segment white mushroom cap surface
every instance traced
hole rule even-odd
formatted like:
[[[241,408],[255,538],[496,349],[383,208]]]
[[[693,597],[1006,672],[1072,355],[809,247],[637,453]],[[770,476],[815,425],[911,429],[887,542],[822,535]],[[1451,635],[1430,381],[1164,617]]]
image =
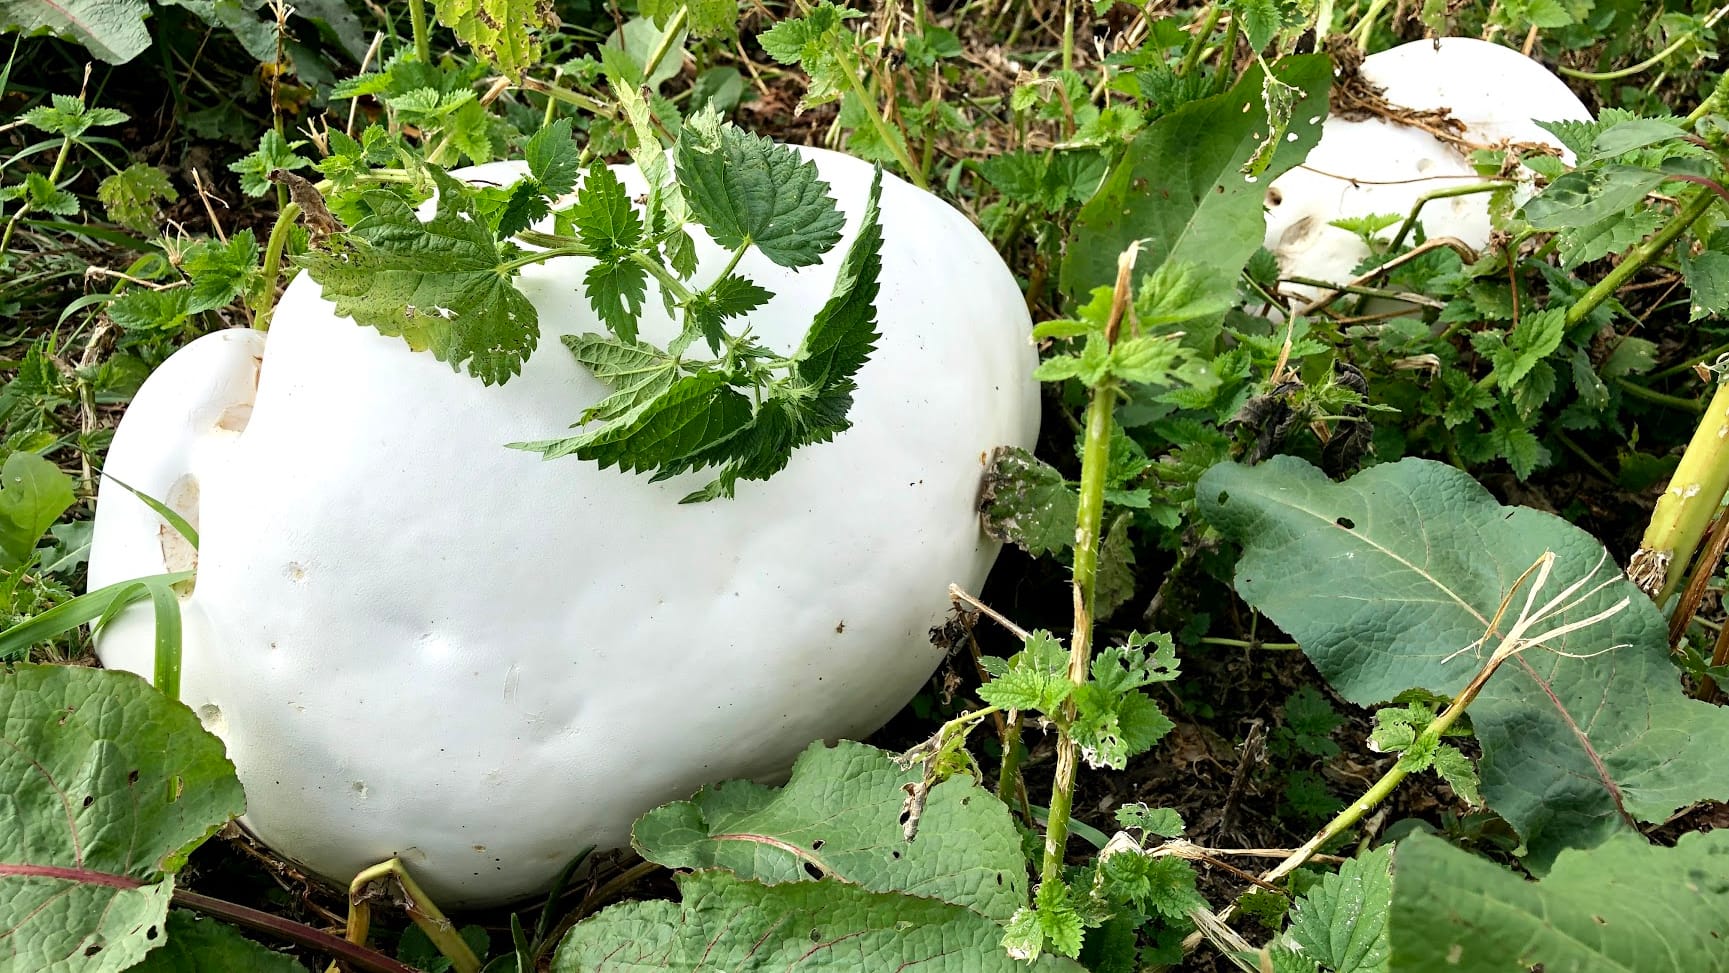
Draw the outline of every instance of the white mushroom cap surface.
[[[1371,252],[1355,233],[1329,225],[1332,220],[1381,214],[1407,215],[1420,198],[1437,190],[1482,182],[1463,152],[1419,129],[1376,119],[1356,121],[1327,117],[1320,140],[1303,163],[1277,179],[1269,189],[1265,245],[1278,258],[1282,276],[1344,282]],[[1388,103],[1418,110],[1445,108],[1466,126],[1465,138],[1485,145],[1510,140],[1561,146],[1537,121],[1590,120],[1590,113],[1562,81],[1537,62],[1500,45],[1469,38],[1416,41],[1367,57],[1360,66],[1363,77],[1384,88]],[[1429,238],[1452,236],[1477,249],[1487,243],[1491,228],[1487,193],[1434,200],[1425,206],[1419,219]],[[1286,283],[1284,292],[1311,298],[1318,289]]]
[[[191,480],[202,544],[186,630],[182,697],[226,743],[248,794],[247,826],[275,850],[340,883],[364,867],[396,855],[440,902],[462,907],[503,902],[543,889],[581,846],[622,847],[638,814],[722,778],[779,776],[812,739],[863,736],[911,698],[940,660],[926,633],[945,616],[949,583],[978,588],[998,550],[980,532],[975,506],[985,453],[999,445],[1033,446],[1038,406],[1029,318],[1015,280],[986,240],[957,210],[885,174],[878,348],[860,374],[851,428],[829,443],[802,448],[773,480],[740,483],[737,499],[679,505],[713,470],[658,483],[574,458],[549,461],[503,444],[557,437],[606,391],[559,343],[560,334],[604,331],[578,286],[589,262],[571,257],[526,268],[518,283],[540,312],[541,341],[518,378],[493,388],[337,314],[304,274],[288,288],[274,317],[253,399],[249,382],[263,336],[229,331],[192,342],[149,380],[118,428],[106,470],[148,494]],[[848,218],[844,239],[821,265],[794,274],[751,252],[738,270],[777,294],[748,320],[767,344],[790,353],[826,296],[863,211],[872,168],[838,153],[806,148]],[[88,578],[92,587],[164,569],[158,522],[131,494],[104,480]],[[147,675],[152,671],[150,608],[136,605],[100,636],[103,663]],[[676,330],[650,287],[643,337],[664,343]],[[729,256],[698,232],[699,284],[716,275]],[[457,175],[509,184],[523,167],[493,163]],[[636,170],[618,170],[633,195],[644,189]]]

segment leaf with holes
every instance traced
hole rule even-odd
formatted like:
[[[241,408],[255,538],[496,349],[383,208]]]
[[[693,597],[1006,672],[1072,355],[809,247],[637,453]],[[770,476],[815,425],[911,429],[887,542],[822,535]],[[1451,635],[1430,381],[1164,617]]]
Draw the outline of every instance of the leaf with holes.
[[[76,667],[20,665],[0,669],[0,777],[8,782],[0,807],[0,859],[0,968],[55,973],[98,973],[128,969],[160,942],[174,877],[192,850],[245,808],[242,790],[221,742],[204,730],[190,709],[163,696],[133,674]]]
[[[558,21],[549,0],[435,0],[435,12],[439,21],[453,30],[458,39],[505,74],[515,78],[540,61],[540,32],[556,28]]]
[[[1222,464],[1205,473],[1196,489],[1199,508],[1209,521],[1245,547],[1235,575],[1237,592],[1294,637],[1341,695],[1360,705],[1378,704],[1414,687],[1451,696],[1464,687],[1488,655],[1478,646],[1504,597],[1546,550],[1557,557],[1539,605],[1586,575],[1609,581],[1532,630],[1533,635],[1627,602],[1623,610],[1604,621],[1548,640],[1506,661],[1468,711],[1482,746],[1482,798],[1521,833],[1529,849],[1528,865],[1541,872],[1564,847],[1591,847],[1641,821],[1663,821],[1675,810],[1699,800],[1729,798],[1729,712],[1686,697],[1667,657],[1666,623],[1650,601],[1621,577],[1597,540],[1558,517],[1526,508],[1502,506],[1467,474],[1444,464],[1414,458],[1375,467],[1339,484],[1295,457],[1277,457],[1257,467]],[[1520,588],[1507,617],[1517,615],[1527,592]]]
[[[647,901],[614,906],[575,926],[560,945],[553,963],[553,973],[639,973],[704,969],[804,973],[911,970],[962,973],[1079,973],[1081,966],[1048,954],[1032,965],[1012,958],[1001,947],[1003,927],[976,912],[934,899],[870,891],[834,879],[773,885],[746,882],[722,870],[676,875],[683,902]]]
[[[703,789],[693,798],[651,811],[636,823],[632,844],[645,858],[671,868],[726,868],[742,878],[774,884],[829,876],[873,891],[906,893],[958,905],[998,921],[1006,921],[1026,899],[1026,877],[1018,833],[1006,807],[966,776],[951,777],[930,790],[914,840],[904,839],[902,818],[907,786],[921,781],[922,769],[901,770],[887,753],[859,743],[843,742],[832,748],[819,742],[804,751],[784,788],[769,788],[747,781],[731,781]]]
[[[305,968],[290,955],[273,951],[244,937],[234,928],[216,920],[197,916],[182,910],[174,910],[167,917],[165,942],[149,954],[143,962],[131,968],[130,973],[263,973],[304,973]]]

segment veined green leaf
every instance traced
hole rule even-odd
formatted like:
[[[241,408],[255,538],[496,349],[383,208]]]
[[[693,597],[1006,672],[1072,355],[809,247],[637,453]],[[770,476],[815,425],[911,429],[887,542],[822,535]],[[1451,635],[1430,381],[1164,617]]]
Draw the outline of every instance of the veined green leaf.
[[[11,570],[31,560],[38,544],[53,524],[76,501],[72,480],[50,461],[37,454],[21,450],[10,453],[0,471],[0,566]]]
[[[1337,873],[1327,875],[1292,906],[1287,934],[1308,955],[1334,973],[1385,973],[1389,951],[1387,925],[1392,892],[1392,845],[1388,845],[1344,862]]]
[[[539,340],[539,320],[534,306],[517,290],[503,265],[517,251],[514,245],[496,240],[458,183],[434,169],[439,196],[436,214],[424,225],[405,201],[386,191],[370,191],[361,198],[372,212],[350,229],[350,249],[311,253],[299,258],[340,313],[390,336],[403,337],[415,350],[428,350],[455,369],[463,367],[487,384],[500,384],[516,374]]]
[[[829,876],[876,892],[901,892],[955,904],[1003,922],[1026,900],[1026,871],[1017,830],[1006,808],[966,775],[951,777],[932,788],[925,802],[918,836],[908,842],[900,820],[909,786],[922,781],[923,767],[901,768],[888,753],[862,744],[844,741],[832,747],[818,741],[800,756],[785,787],[772,788],[746,781],[732,781],[703,789],[689,801],[673,803],[648,813],[633,828],[633,846],[647,859],[674,869],[726,868],[740,878],[772,885]]]
[[[552,12],[552,5],[541,0],[433,0],[438,21],[453,30],[459,40],[506,75],[516,79],[527,68],[540,61],[539,31],[553,28],[558,23]]]
[[[1374,467],[1340,484],[1294,457],[1276,457],[1254,468],[1225,463],[1208,471],[1196,487],[1196,502],[1205,518],[1245,547],[1235,575],[1237,592],[1294,637],[1339,693],[1358,705],[1374,705],[1415,687],[1446,696],[1459,692],[1488,657],[1482,643],[1503,600],[1545,551],[1555,555],[1554,569],[1536,604],[1543,604],[1575,581],[1583,582],[1575,597],[1530,635],[1590,617],[1626,601],[1616,614],[1513,655],[1485,686],[1468,712],[1482,745],[1482,798],[1525,837],[1529,867],[1542,871],[1564,847],[1591,847],[1641,821],[1663,821],[1681,805],[1729,796],[1729,712],[1685,696],[1670,662],[1665,622],[1650,600],[1623,578],[1595,538],[1555,516],[1520,507],[1503,507],[1467,474],[1444,464],[1414,458]],[[1522,588],[1511,611],[1525,602]]]
[[[571,455],[598,462],[602,468],[617,465],[621,470],[647,472],[662,470],[692,454],[738,433],[751,419],[751,401],[726,384],[724,377],[712,371],[681,377],[659,396],[599,430],[567,439],[513,445],[541,453],[548,459]]]
[[[1683,834],[1674,848],[1655,847],[1637,834],[1619,834],[1593,850],[1562,852],[1545,879],[1534,883],[1428,835],[1415,834],[1397,846],[1390,921],[1391,973],[1521,973],[1536,968],[1594,973],[1724,973],[1729,970],[1729,881],[1729,831]]]
[[[678,180],[694,215],[720,246],[733,249],[749,242],[777,265],[794,268],[813,265],[839,241],[843,218],[813,162],[804,159],[792,148],[724,123],[711,111],[688,118],[675,151]]]

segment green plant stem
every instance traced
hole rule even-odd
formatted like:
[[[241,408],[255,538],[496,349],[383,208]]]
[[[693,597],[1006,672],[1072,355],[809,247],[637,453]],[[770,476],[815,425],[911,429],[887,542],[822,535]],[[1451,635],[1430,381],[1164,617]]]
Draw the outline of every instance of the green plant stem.
[[[1416,224],[1422,209],[1430,202],[1437,200],[1494,191],[1504,187],[1507,182],[1498,183],[1477,183],[1440,189],[1422,195],[1417,200],[1389,246],[1389,251],[1396,250],[1401,247]]]
[[[1617,386],[1626,394],[1632,397],[1673,409],[1697,415],[1704,411],[1704,406],[1699,400],[1679,397],[1657,392],[1626,379],[1618,377],[1615,381]]]
[[[266,243],[262,266],[262,284],[257,304],[254,309],[254,329],[268,332],[276,298],[276,282],[282,256],[288,234],[301,212],[299,205],[291,202],[279,210],[279,214]]]
[[[1696,221],[1706,213],[1718,199],[1709,189],[1696,189],[1681,211],[1647,241],[1635,248],[1568,309],[1563,325],[1569,330],[1608,300],[1628,281],[1669,247]]]
[[[1683,126],[1691,130],[1705,115],[1720,110],[1724,103],[1729,101],[1729,71],[1720,76],[1717,84],[1711,93],[1684,119]]]
[[[888,147],[908,179],[921,189],[928,190],[930,185],[923,172],[910,156],[898,129],[891,127],[860,79],[861,67],[850,51],[843,50],[837,43],[834,53],[843,66],[843,72],[853,93],[866,113],[879,136]]]
[[[425,934],[442,955],[449,959],[456,973],[478,973],[482,966],[479,960],[451,923],[413,879],[401,861],[394,858],[362,871],[350,884],[347,941],[363,946],[370,927],[369,889],[375,882],[394,883],[401,896],[405,913]]]
[[[1219,23],[1219,17],[1224,16],[1224,2],[1215,2],[1207,11],[1207,17],[1190,35],[1190,44],[1183,53],[1183,66],[1177,68],[1178,78],[1186,78],[1195,72],[1195,67],[1200,66],[1200,55],[1207,46],[1207,40]]]
[[[1219,61],[1212,84],[1212,93],[1217,94],[1227,91],[1235,79],[1233,70],[1236,50],[1240,33],[1240,18],[1233,15],[1227,26],[1224,39],[1221,43]]]
[[[1073,0],[1064,0],[1063,11],[1064,24],[1062,38],[1062,54],[1061,58],[1062,70],[1069,72],[1073,71],[1074,65],[1074,27]]]
[[[411,27],[417,60],[425,64],[431,64],[432,60],[430,45],[429,27],[423,0],[408,0]]]
[[[1281,651],[1287,651],[1300,650],[1301,646],[1297,643],[1269,642],[1246,640],[1210,636],[1199,639],[1200,643],[1240,648]]]
[[[413,969],[383,953],[356,945],[321,930],[258,910],[178,888],[172,892],[172,903],[177,906],[216,917],[228,922],[305,947],[318,950],[339,958],[353,969],[367,973],[416,973]]]
[[[1087,681],[1090,661],[1099,548],[1109,456],[1109,440],[1117,389],[1115,379],[1106,378],[1093,387],[1085,424],[1073,568],[1074,625],[1071,636],[1068,676],[1077,687]],[[1041,874],[1045,882],[1062,880],[1076,772],[1081,755],[1068,727],[1076,715],[1072,699],[1063,706],[1064,721],[1059,729],[1058,751]]]
[[[1019,710],[1009,710],[1006,715],[1001,743],[1003,752],[999,770],[997,791],[998,799],[1011,808],[1019,808],[1030,821],[1030,811],[1026,806],[1026,794],[1020,780],[1021,744],[1023,728]]]
[[[9,246],[17,224],[31,208],[29,196],[20,197],[19,207],[8,220],[3,231],[0,235],[0,257],[9,252]],[[59,152],[47,178],[51,185],[57,182],[68,157],[74,140],[71,135],[64,135]]]
[[[1367,53],[1369,38],[1376,20],[1384,9],[1389,5],[1390,0],[1373,0],[1356,27],[1351,31],[1351,36],[1359,50]]]
[[[688,19],[689,11],[688,4],[681,4],[662,32],[655,47],[645,63],[643,74],[644,81],[651,77],[670,50],[679,33],[684,27]]]
[[[1593,72],[1583,71],[1563,66],[1557,67],[1557,73],[1567,77],[1589,81],[1611,81],[1641,73],[1659,64],[1694,38],[1693,33],[1685,33],[1667,47],[1644,61],[1624,68],[1607,72]]]

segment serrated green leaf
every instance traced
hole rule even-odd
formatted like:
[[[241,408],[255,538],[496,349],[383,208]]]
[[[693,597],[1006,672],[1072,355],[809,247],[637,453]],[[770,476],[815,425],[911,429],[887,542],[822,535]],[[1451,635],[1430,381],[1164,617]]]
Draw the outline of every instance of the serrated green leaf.
[[[641,13],[663,29],[681,7],[687,11],[686,25],[691,34],[698,37],[709,37],[735,32],[739,14],[738,0],[642,0],[638,7]]]
[[[1391,973],[1524,973],[1535,968],[1595,973],[1724,973],[1729,970],[1729,885],[1729,831],[1683,834],[1674,848],[1651,846],[1639,834],[1619,834],[1593,850],[1562,852],[1545,880],[1533,883],[1426,834],[1415,834],[1398,844],[1390,923]]]
[[[1523,217],[1539,230],[1560,230],[1588,226],[1619,215],[1637,205],[1664,180],[1662,173],[1636,167],[1613,165],[1590,169],[1577,169],[1562,176],[1524,205]]]
[[[880,289],[882,233],[879,209],[882,173],[880,167],[874,172],[858,234],[852,241],[838,271],[829,299],[818,311],[794,355],[796,378],[812,392],[810,407],[822,427],[820,439],[825,439],[847,428],[846,413],[850,410],[856,375],[875,348],[878,338],[875,301]]]
[[[1055,468],[1016,446],[998,451],[986,476],[984,499],[981,515],[985,532],[996,540],[1015,544],[1035,557],[1066,550],[1073,542],[1079,499],[1076,491]]]
[[[403,337],[415,350],[428,350],[455,369],[463,368],[490,386],[512,378],[537,344],[540,326],[535,308],[513,285],[514,272],[505,272],[502,265],[516,251],[513,245],[496,240],[457,183],[435,170],[439,193],[437,212],[423,225],[407,203],[389,192],[369,191],[361,199],[373,212],[350,228],[347,250],[311,253],[299,258],[341,314],[390,336]]]
[[[1613,123],[1596,135],[1592,142],[1590,153],[1579,158],[1576,164],[1581,167],[1615,158],[1632,151],[1663,142],[1685,139],[1688,132],[1672,120],[1652,118],[1638,118]]]
[[[719,354],[727,340],[725,322],[729,319],[747,314],[772,298],[773,294],[747,278],[730,273],[694,296],[685,309],[696,330],[706,340],[712,352]]]
[[[689,801],[673,803],[646,814],[633,827],[633,847],[647,859],[674,869],[726,868],[742,879],[771,884],[832,877],[875,892],[900,892],[941,900],[1004,922],[1026,898],[1026,877],[1019,836],[1007,808],[965,775],[951,777],[930,789],[914,840],[905,840],[901,818],[909,786],[922,781],[923,767],[901,768],[886,751],[847,741],[831,747],[818,741],[800,756],[785,787],[770,788],[747,781],[732,781],[703,789]]]
[[[313,166],[311,161],[299,155],[295,151],[306,144],[304,140],[288,141],[276,130],[266,130],[253,152],[230,164],[229,169],[240,176],[242,189],[248,196],[261,197],[270,192],[273,186],[267,178],[271,172],[279,169],[295,170]]]
[[[751,401],[727,385],[723,376],[710,371],[681,377],[651,401],[599,430],[572,438],[512,445],[541,453],[549,459],[570,455],[597,462],[603,468],[616,465],[623,471],[650,472],[661,470],[737,433],[751,420]]]
[[[999,947],[1003,927],[972,911],[932,899],[865,890],[833,879],[767,886],[742,881],[721,870],[676,875],[683,902],[647,901],[614,906],[575,926],[559,947],[553,962],[554,973],[642,973],[710,968],[733,971],[789,971],[795,973],[854,973],[864,970],[912,969],[980,973],[1081,973],[1078,964],[1048,956],[1031,966],[1013,959]]]
[[[554,29],[557,22],[551,3],[544,0],[435,0],[434,9],[439,22],[452,29],[460,41],[507,76],[518,79],[524,70],[540,62],[539,32]]]
[[[548,196],[556,198],[566,195],[575,187],[580,168],[580,150],[572,138],[573,120],[569,118],[560,118],[538,131],[528,139],[524,147],[524,156],[533,179]]]
[[[126,169],[105,178],[98,186],[97,195],[111,221],[141,233],[154,233],[160,213],[158,200],[173,202],[180,197],[164,173],[155,166],[137,162]]]
[[[220,741],[205,731],[189,708],[165,698],[134,674],[85,668],[21,665],[0,667],[0,720],[5,746],[0,746],[0,774],[8,781],[7,816],[30,826],[0,828],[0,953],[12,968],[50,973],[106,973],[128,969],[160,940],[174,878],[189,852],[244,808],[241,788]]]
[[[246,228],[233,233],[226,243],[215,239],[203,240],[187,248],[182,257],[182,267],[191,281],[191,299],[187,309],[188,313],[196,313],[226,306],[236,298],[248,294],[261,278],[259,263],[261,252],[252,229]]]
[[[1374,467],[1340,484],[1294,457],[1276,457],[1254,468],[1222,463],[1197,484],[1196,500],[1203,517],[1245,546],[1236,574],[1237,592],[1293,636],[1339,693],[1356,704],[1371,706],[1413,687],[1450,696],[1470,679],[1482,661],[1471,648],[1481,640],[1505,595],[1546,550],[1556,557],[1546,597],[1581,577],[1613,578],[1603,548],[1592,536],[1556,517],[1527,508],[1503,507],[1466,474],[1445,464],[1413,459]],[[1564,847],[1589,847],[1638,821],[1662,821],[1684,804],[1729,796],[1729,712],[1685,697],[1672,673],[1664,619],[1626,580],[1614,579],[1552,620],[1557,625],[1627,602],[1617,615],[1514,656],[1489,680],[1469,711],[1482,748],[1483,797],[1526,839],[1530,866],[1541,871]]]
[[[189,287],[155,290],[133,287],[107,305],[106,312],[115,324],[128,331],[153,330],[169,331],[181,327],[190,311],[193,293]]]
[[[1088,764],[1095,768],[1125,769],[1129,759],[1150,749],[1175,727],[1152,699],[1141,691],[1111,692],[1094,681],[1074,688],[1073,695],[1077,711],[1071,734]]]
[[[637,334],[637,323],[646,296],[647,278],[645,269],[633,263],[596,263],[584,276],[583,285],[590,304],[607,327],[624,342],[635,341]]]
[[[666,391],[679,374],[678,362],[655,347],[638,342],[626,343],[606,335],[564,335],[563,342],[581,364],[613,390],[611,395],[586,411],[581,420],[582,425],[594,421],[612,421],[643,407]]]
[[[48,105],[39,105],[24,113],[20,119],[23,123],[52,134],[77,138],[93,128],[109,126],[129,120],[130,116],[118,110],[104,107],[88,107],[81,96],[53,94]],[[11,17],[9,11],[1,16]]]
[[[779,266],[795,268],[813,265],[839,241],[844,220],[813,162],[805,159],[789,147],[721,122],[716,114],[704,112],[688,119],[675,149],[677,178],[693,214],[720,246],[733,250],[748,242]]]
[[[1178,837],[1184,833],[1186,826],[1181,816],[1176,810],[1168,808],[1149,808],[1146,804],[1124,805],[1117,810],[1116,817],[1119,825],[1125,828],[1137,828],[1167,838]]]
[[[1392,890],[1392,845],[1387,845],[1344,862],[1337,873],[1328,875],[1298,899],[1291,909],[1288,935],[1306,954],[1335,973],[1385,973],[1389,951],[1387,926]]]
[[[230,925],[181,910],[173,910],[168,914],[159,945],[146,956],[143,962],[130,968],[129,973],[302,973],[305,968],[291,955],[274,951],[248,939]]]
[[[991,659],[987,669],[993,677],[979,688],[980,699],[1003,708],[1050,714],[1057,712],[1075,689],[1067,674],[1068,652],[1048,631],[1036,630],[1031,633],[1022,650],[1007,660]]]
[[[1729,313],[1729,252],[1712,248],[1694,256],[1683,253],[1681,265],[1690,294],[1690,320],[1696,321],[1700,319]]]
[[[0,568],[13,569],[25,564],[33,557],[38,544],[55,522],[76,501],[72,479],[51,462],[37,454],[20,450],[11,453],[0,468]]]
[[[81,208],[79,198],[67,190],[59,188],[43,174],[34,172],[26,175],[23,187],[23,195],[29,207],[58,216],[71,216],[77,214]]]
[[[1448,783],[1457,795],[1471,805],[1480,807],[1483,803],[1479,779],[1475,767],[1467,756],[1456,747],[1449,744],[1441,744],[1431,757],[1431,768]]]

